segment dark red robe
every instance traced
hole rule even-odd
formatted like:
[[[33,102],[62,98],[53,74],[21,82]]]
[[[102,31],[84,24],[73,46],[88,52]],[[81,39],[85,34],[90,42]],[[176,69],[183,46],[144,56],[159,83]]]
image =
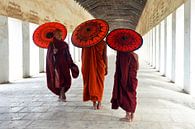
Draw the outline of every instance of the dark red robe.
[[[114,85],[113,89],[111,102],[112,104],[112,109],[118,109],[118,107],[120,107],[125,110],[125,111],[134,113],[136,108],[136,90],[138,82],[136,77],[137,77],[138,62],[134,55],[134,54],[131,53],[117,52],[116,67],[116,69],[114,77]]]
[[[46,69],[47,81],[47,85],[50,90],[57,95],[61,94],[60,93],[60,89],[61,87],[65,87],[65,92],[70,88],[71,84],[71,78],[70,71],[70,67],[73,62],[71,56],[69,52],[69,49],[68,44],[61,40],[54,39],[52,44],[51,42],[48,48],[46,60]],[[57,86],[55,85],[55,81],[56,77],[55,76],[54,67],[55,67],[58,73],[59,77],[59,82],[58,80],[59,86]],[[55,55],[53,51],[55,45],[56,50],[57,48],[58,50],[58,51]]]

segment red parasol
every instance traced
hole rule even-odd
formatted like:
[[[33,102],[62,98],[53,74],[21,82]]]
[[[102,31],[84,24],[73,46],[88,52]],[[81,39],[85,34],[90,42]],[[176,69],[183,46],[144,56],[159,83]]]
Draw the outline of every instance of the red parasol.
[[[98,43],[107,35],[109,28],[109,26],[107,22],[101,19],[92,19],[94,20],[90,20],[82,23],[78,26],[76,28],[73,32],[71,40],[72,40],[73,45],[77,46],[78,47],[89,47],[94,45]]]
[[[56,22],[49,22],[41,25],[34,31],[33,36],[33,40],[36,45],[42,48],[47,48],[49,44],[53,39],[53,32],[57,29],[61,30],[62,34],[62,40],[64,40],[67,34],[67,30],[65,26],[63,24]]]
[[[114,30],[109,33],[106,39],[107,44],[112,48],[118,51],[126,52],[131,51],[132,51],[136,50],[142,46],[143,42],[142,36],[135,31],[130,29],[119,28]]]

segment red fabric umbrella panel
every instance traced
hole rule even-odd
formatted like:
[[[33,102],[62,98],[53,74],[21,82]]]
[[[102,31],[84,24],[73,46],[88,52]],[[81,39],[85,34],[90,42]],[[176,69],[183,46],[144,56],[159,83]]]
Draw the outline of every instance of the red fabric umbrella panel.
[[[115,50],[123,52],[133,51],[138,49],[142,46],[143,42],[142,36],[135,31],[130,29],[118,28],[120,29],[116,29],[110,32],[106,38],[106,41],[109,46]]]
[[[78,47],[89,47],[94,45],[98,43],[107,35],[109,28],[109,26],[107,22],[101,19],[92,19],[94,20],[90,20],[82,23],[78,26],[77,26],[73,32],[71,39],[73,44],[74,45]]]
[[[41,25],[34,31],[33,36],[33,40],[35,44],[39,47],[44,48],[48,48],[49,43],[53,40],[53,32],[57,29],[61,30],[62,34],[62,40],[64,40],[67,34],[67,30],[65,26],[63,24],[56,22],[47,22],[49,23],[45,23]]]

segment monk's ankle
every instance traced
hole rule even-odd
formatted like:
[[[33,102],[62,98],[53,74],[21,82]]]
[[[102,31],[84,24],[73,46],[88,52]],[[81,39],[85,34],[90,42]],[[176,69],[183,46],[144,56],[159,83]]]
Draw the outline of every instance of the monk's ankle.
[[[93,109],[96,110],[97,108],[96,101],[93,101]]]
[[[97,107],[97,109],[102,109],[101,102],[98,102]]]

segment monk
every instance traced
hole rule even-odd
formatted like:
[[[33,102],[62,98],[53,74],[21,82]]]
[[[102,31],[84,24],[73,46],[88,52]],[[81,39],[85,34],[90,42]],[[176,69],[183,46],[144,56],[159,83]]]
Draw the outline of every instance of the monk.
[[[66,101],[66,97],[65,93],[67,92],[71,85],[71,79],[70,72],[70,68],[73,63],[73,61],[69,52],[69,48],[67,43],[62,40],[62,32],[58,29],[57,28],[55,32],[54,30],[54,35],[53,42],[50,43],[48,48],[46,60],[46,66],[47,84],[48,88],[55,94],[58,95],[60,100],[65,101]]]
[[[93,108],[94,110],[103,108],[102,107],[101,104],[104,88],[104,77],[107,73],[107,49],[106,44],[104,40],[102,40],[102,41],[94,46],[86,48],[82,48],[82,71],[84,87],[83,92],[83,101],[86,101],[91,100],[93,103]]]
[[[114,77],[114,85],[113,89],[111,102],[112,104],[112,109],[118,109],[118,107],[120,107],[127,112],[125,117],[120,119],[120,120],[129,122],[133,120],[137,102],[136,101],[136,89],[138,84],[137,75],[137,71],[139,67],[138,56],[136,53],[132,52],[117,52],[116,65],[116,69]]]

